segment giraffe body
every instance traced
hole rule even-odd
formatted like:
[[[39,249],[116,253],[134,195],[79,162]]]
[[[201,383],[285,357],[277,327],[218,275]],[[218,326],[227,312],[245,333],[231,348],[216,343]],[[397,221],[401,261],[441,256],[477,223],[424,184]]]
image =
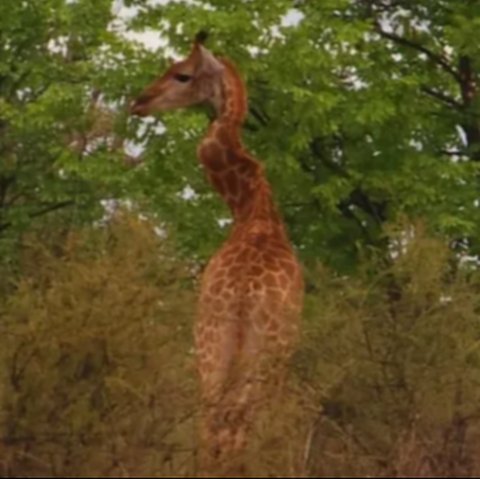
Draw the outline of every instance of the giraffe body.
[[[226,473],[229,468],[243,453],[256,411],[267,402],[282,379],[285,365],[297,342],[303,297],[303,283],[301,270],[273,201],[270,187],[261,165],[244,148],[240,139],[240,128],[247,111],[245,87],[235,67],[227,59],[217,59],[197,41],[188,59],[175,65],[141,94],[132,107],[132,112],[142,115],[158,110],[177,108],[204,101],[210,102],[216,108],[217,116],[197,150],[197,154],[213,187],[217,190],[231,210],[234,220],[229,238],[209,262],[202,277],[195,330],[195,345],[202,398],[202,435],[204,473]],[[230,469],[234,474],[240,470]]]

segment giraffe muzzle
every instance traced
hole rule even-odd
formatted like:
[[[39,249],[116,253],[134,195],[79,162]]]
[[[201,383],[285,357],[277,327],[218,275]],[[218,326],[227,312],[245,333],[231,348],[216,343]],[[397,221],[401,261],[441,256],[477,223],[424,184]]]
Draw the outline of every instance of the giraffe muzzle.
[[[148,104],[144,101],[135,100],[130,104],[129,109],[129,111],[131,115],[142,116],[140,117],[147,116],[148,112],[146,108]]]

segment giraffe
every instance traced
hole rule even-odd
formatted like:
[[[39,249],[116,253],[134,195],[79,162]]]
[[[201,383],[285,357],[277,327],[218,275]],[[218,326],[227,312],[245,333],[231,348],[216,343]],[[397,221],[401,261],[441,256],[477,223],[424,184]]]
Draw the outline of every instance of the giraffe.
[[[214,107],[215,116],[197,150],[197,155],[211,184],[227,204],[233,217],[233,224],[228,238],[209,262],[202,276],[194,333],[196,358],[202,397],[201,442],[203,449],[201,462],[204,474],[240,474],[245,470],[242,459],[256,412],[274,393],[273,385],[280,384],[288,360],[295,348],[299,333],[299,324],[303,301],[303,280],[300,266],[291,245],[281,218],[273,201],[271,188],[260,163],[246,150],[241,141],[241,128],[247,112],[247,95],[244,83],[234,64],[228,59],[216,57],[203,45],[207,35],[201,32],[196,36],[189,57],[171,65],[165,73],[148,86],[131,104],[131,113],[139,116],[206,103]]]

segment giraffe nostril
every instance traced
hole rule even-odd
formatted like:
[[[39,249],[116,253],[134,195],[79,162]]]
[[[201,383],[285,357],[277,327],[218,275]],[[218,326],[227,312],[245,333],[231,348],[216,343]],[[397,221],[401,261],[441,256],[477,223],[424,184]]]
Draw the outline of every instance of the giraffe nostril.
[[[140,98],[139,98],[135,100],[130,104],[129,110],[131,114],[141,116],[145,115],[145,112],[146,102]]]
[[[136,103],[132,102],[129,107],[129,111],[131,114],[135,114],[137,109]]]
[[[150,92],[142,92],[139,96],[132,100],[129,108],[131,113],[136,115],[143,116],[148,113],[148,107],[150,103],[154,97]]]

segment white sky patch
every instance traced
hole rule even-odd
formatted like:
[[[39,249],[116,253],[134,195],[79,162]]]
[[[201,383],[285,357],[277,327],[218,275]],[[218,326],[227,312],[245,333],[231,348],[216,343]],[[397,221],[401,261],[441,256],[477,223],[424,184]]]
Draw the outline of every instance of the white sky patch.
[[[305,15],[300,11],[296,9],[292,8],[293,9],[288,10],[286,14],[281,18],[281,25],[284,27],[294,27],[298,26],[305,17]]]
[[[129,7],[124,4],[124,0],[116,0],[113,5],[112,10],[117,19],[112,23],[111,29],[128,40],[137,41],[150,51],[155,51],[161,48],[167,50],[166,55],[175,58],[177,57],[176,52],[169,49],[167,39],[163,37],[159,31],[152,29],[146,29],[141,32],[129,31],[128,24],[139,12],[139,7]],[[288,10],[286,14],[281,17],[279,25],[271,28],[271,34],[273,38],[282,38],[283,36],[280,31],[280,27],[295,27],[299,25],[305,16],[300,10],[293,8]],[[194,0],[148,0],[147,4],[152,7],[164,5],[171,3],[185,3],[195,5],[201,5]],[[258,56],[260,52],[254,46],[250,50],[252,57]],[[201,3],[202,8],[206,10],[214,10],[213,6],[206,3]]]
[[[293,27],[299,24],[304,17],[302,13],[294,9],[290,9],[284,16],[280,18],[280,24],[271,26],[269,30],[271,38],[278,39],[285,39],[285,36],[282,31],[282,27],[287,28]]]
[[[404,23],[406,19],[410,28],[418,32],[429,32],[431,29],[431,23],[430,21],[413,16],[409,10],[401,8],[397,8],[394,13],[384,12],[380,17],[379,22],[382,30],[388,33],[393,33],[402,36],[405,34],[405,28]]]
[[[166,132],[166,128],[164,124],[158,120],[153,122],[155,123],[150,128],[153,133],[158,136],[163,134]]]
[[[431,28],[431,22],[424,20],[425,19],[420,20],[416,18],[412,18],[411,21],[411,25],[416,31],[423,32],[429,32]]]
[[[183,189],[178,195],[183,199],[187,201],[196,200],[199,196],[195,191],[190,185],[186,185]]]
[[[125,55],[121,52],[113,52],[109,45],[104,44],[99,47],[98,51],[95,55],[93,59],[96,65],[100,66],[103,68],[109,68],[113,69],[117,67],[119,63],[123,63],[125,59]]]
[[[144,117],[146,118],[141,118],[139,124],[137,132],[137,137],[142,138],[148,133],[152,132],[157,135],[161,135],[166,132],[166,128],[164,124],[159,120],[153,117]]]
[[[128,20],[134,18],[137,14],[139,10],[139,7],[130,7],[126,6],[124,0],[115,0],[112,6],[112,12],[117,16],[123,19],[127,19]],[[153,7],[159,6],[161,5],[165,5],[172,2],[172,0],[148,0],[147,5]]]
[[[359,76],[356,67],[349,67],[351,68],[341,70],[338,73],[342,79],[343,83],[345,84],[347,88],[354,91],[358,91],[368,87],[368,83]]]
[[[232,224],[233,221],[232,218],[221,218],[217,220],[217,222],[221,228],[224,228]]]
[[[20,89],[17,90],[16,93],[18,100],[22,101],[26,99],[31,95],[33,91],[31,88],[27,87],[26,88]]]
[[[121,201],[117,199],[113,198],[106,198],[99,201],[104,210],[103,216],[97,221],[94,224],[95,227],[102,227],[108,224],[114,217],[117,211],[122,205],[123,203],[127,208],[131,207],[132,203],[130,200],[125,200]]]
[[[364,89],[368,87],[368,83],[361,79],[357,76],[358,77],[352,77],[351,80],[352,90],[357,91]]]
[[[423,149],[423,143],[420,141],[415,139],[411,139],[409,142],[409,145],[413,148],[418,151],[422,151]]]
[[[258,56],[262,51],[259,47],[255,46],[248,46],[247,49],[250,54],[252,58],[258,57]]]
[[[160,48],[168,49],[168,40],[161,35],[160,31],[153,29],[147,28],[142,31],[133,31],[129,29],[129,22],[136,17],[140,11],[140,7],[129,7],[125,5],[123,0],[116,0],[112,7],[112,12],[116,18],[110,25],[110,30],[115,32],[119,35],[128,40],[137,42],[141,44],[147,49],[154,52]],[[171,0],[149,0],[148,5],[153,7],[167,4]],[[168,55],[172,54],[168,51]]]
[[[88,142],[85,146],[84,151],[84,155],[87,156],[93,154],[99,148],[107,143],[107,138],[103,137],[94,138]]]
[[[123,21],[128,21],[132,19],[137,15],[139,11],[139,7],[131,7],[125,6],[122,0],[117,0],[112,7],[112,11],[115,16]]]
[[[162,36],[160,32],[152,29],[146,29],[141,32],[130,31],[126,31],[121,34],[123,37],[129,40],[135,41],[143,45],[147,49],[151,51],[156,51],[160,48],[167,49],[168,47],[168,41]],[[173,50],[170,54],[170,56],[173,56]]]
[[[444,54],[448,57],[451,57],[454,52],[454,48],[449,45],[444,45],[442,49]]]
[[[386,14],[382,14],[382,15],[379,19],[379,23],[382,30],[388,33],[395,33],[393,27],[391,18]],[[400,34],[404,32],[396,32]]]
[[[126,155],[130,157],[137,158],[141,156],[144,152],[146,147],[146,142],[141,143],[130,140],[124,142],[123,149]]]
[[[480,257],[477,255],[472,255],[462,254],[459,259],[459,263],[461,267],[476,269],[480,266]]]
[[[439,302],[442,304],[447,304],[452,302],[453,300],[452,296],[442,295],[441,295],[439,299]]]
[[[166,228],[158,226],[155,226],[154,228],[154,232],[158,238],[164,239],[167,238],[168,235],[167,230]]]
[[[47,45],[48,50],[55,54],[58,54],[64,56],[62,57],[66,57],[68,53],[68,37],[66,36],[59,36],[59,37],[52,39],[50,39]]]
[[[271,37],[276,39],[280,39],[284,38],[284,36],[281,31],[280,28],[280,26],[276,25],[272,25],[274,26],[270,27],[270,33]]]
[[[144,152],[147,144],[148,138],[152,134],[156,136],[163,135],[166,131],[165,125],[157,119],[152,117],[147,117],[140,120],[136,135],[137,140],[133,140],[125,141],[123,147],[126,154],[131,157],[136,158],[140,157]]]
[[[115,212],[118,206],[118,200],[114,199],[101,199],[100,202],[104,209],[106,214],[111,215]]]
[[[394,239],[390,240],[389,249],[390,256],[394,260],[406,254],[408,250],[410,243],[414,240],[415,236],[415,228],[412,226],[410,226]]]

